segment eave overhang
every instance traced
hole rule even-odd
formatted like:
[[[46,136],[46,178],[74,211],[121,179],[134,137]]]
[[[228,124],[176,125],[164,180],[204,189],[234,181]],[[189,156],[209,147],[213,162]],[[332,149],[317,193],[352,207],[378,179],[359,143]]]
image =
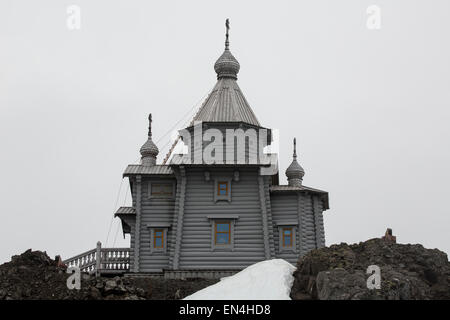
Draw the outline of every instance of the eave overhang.
[[[321,190],[305,186],[301,186],[277,185],[273,185],[269,187],[270,193],[275,193],[273,194],[280,193],[306,193],[319,195],[323,201],[324,211],[330,209],[329,204],[329,197],[328,192]]]

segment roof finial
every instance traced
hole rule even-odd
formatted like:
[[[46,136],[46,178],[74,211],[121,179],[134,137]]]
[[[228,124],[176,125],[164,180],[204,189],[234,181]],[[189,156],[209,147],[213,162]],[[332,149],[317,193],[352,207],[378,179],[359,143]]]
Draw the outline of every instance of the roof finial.
[[[152,114],[150,113],[148,117],[149,122],[148,133],[148,137],[151,138],[152,136],[152,127],[151,129],[152,123]]]
[[[297,159],[296,146],[296,138],[294,138],[293,143],[294,147],[293,158],[295,160]]]
[[[225,50],[229,50],[229,31],[230,27],[229,23],[229,19],[227,17],[225,25],[226,27],[226,37],[225,46]]]

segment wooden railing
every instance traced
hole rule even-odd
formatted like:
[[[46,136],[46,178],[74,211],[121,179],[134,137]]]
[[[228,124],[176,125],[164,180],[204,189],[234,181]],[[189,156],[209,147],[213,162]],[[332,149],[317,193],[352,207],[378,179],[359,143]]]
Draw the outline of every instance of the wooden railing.
[[[112,274],[128,272],[130,268],[130,248],[101,248],[101,243],[97,242],[97,249],[93,249],[63,261],[64,264],[68,267],[78,267],[82,272],[93,273],[97,275],[104,274]]]

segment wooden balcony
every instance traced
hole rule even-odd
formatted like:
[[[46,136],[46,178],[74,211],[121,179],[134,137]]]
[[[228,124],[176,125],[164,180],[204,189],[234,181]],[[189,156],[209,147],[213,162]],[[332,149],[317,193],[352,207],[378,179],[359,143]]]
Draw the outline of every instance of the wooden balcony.
[[[98,275],[105,274],[122,274],[130,271],[130,248],[102,248],[99,241],[96,248],[62,261],[68,267],[78,267],[80,271]]]

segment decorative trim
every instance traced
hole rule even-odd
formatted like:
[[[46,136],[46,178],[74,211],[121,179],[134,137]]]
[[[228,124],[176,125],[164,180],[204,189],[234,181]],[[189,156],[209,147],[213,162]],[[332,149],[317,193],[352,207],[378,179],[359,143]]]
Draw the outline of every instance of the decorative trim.
[[[141,211],[141,205],[142,183],[142,179],[141,175],[137,175],[136,178],[136,214],[135,233],[135,237],[134,242],[135,240],[134,261],[134,272],[139,272],[139,268],[140,248],[140,233]]]
[[[311,195],[307,195],[304,200],[308,202],[305,206],[307,205],[307,210],[305,210],[304,218],[305,238],[306,236],[305,245],[306,253],[316,248],[316,236],[314,216],[313,207],[314,205],[313,200],[313,196]]]
[[[305,217],[305,207],[304,198],[305,200],[304,194],[300,193],[298,195],[297,193],[298,203],[298,211],[299,227],[298,232],[299,246],[299,250],[300,256],[302,256],[307,253],[306,242],[306,233],[305,226],[306,228],[305,222],[306,224]]]
[[[150,223],[146,224],[146,227],[149,228],[170,228],[171,226],[171,224],[169,223]]]
[[[264,245],[265,253],[265,257],[266,259],[270,259],[269,235],[268,229],[267,212],[265,199],[264,186],[264,181],[262,176],[258,176],[259,192],[259,194],[261,210],[263,226]]]
[[[276,222],[276,225],[279,226],[296,226],[298,225],[298,221],[293,220],[291,221],[280,221]]]
[[[228,214],[215,214],[213,215],[209,215],[208,214],[207,219],[221,219],[225,220],[227,219],[231,220],[235,219],[239,219],[239,217],[238,215]]]
[[[172,271],[164,270],[164,273],[161,275],[166,279],[196,279],[200,278],[209,279],[220,279],[229,276],[234,275],[241,270],[229,270],[225,269],[223,270],[176,270]]]
[[[184,208],[185,197],[186,183],[186,174],[184,166],[180,166],[180,176],[181,184],[178,213],[178,217],[176,235],[174,255],[173,264],[173,269],[178,269],[179,263],[179,259],[182,237],[183,226]]]
[[[320,206],[320,201],[321,201],[318,197],[314,197],[313,200],[313,208],[314,218],[315,228],[316,248],[320,248],[325,246],[324,229],[323,220],[323,215]]]
[[[270,254],[271,258],[277,257],[276,256],[276,251],[274,237],[274,228],[272,210],[271,203],[271,199],[269,189],[269,183],[271,182],[272,178],[270,177],[266,177],[265,180],[265,188],[264,186],[266,201],[267,216],[268,226],[269,240]]]
[[[178,216],[180,200],[181,188],[181,178],[180,171],[177,169],[174,170],[174,175],[176,179],[176,188],[175,201],[174,212],[172,220],[172,232],[170,232],[170,240],[168,245],[169,257],[169,268],[173,270],[174,262],[174,255],[176,244],[178,225]]]
[[[175,196],[176,190],[176,185],[174,181],[168,180],[153,180],[148,182],[148,186],[147,195],[148,199],[168,199],[173,200]],[[152,195],[151,188],[152,190],[152,184],[171,184],[172,186],[172,194],[170,195]]]

